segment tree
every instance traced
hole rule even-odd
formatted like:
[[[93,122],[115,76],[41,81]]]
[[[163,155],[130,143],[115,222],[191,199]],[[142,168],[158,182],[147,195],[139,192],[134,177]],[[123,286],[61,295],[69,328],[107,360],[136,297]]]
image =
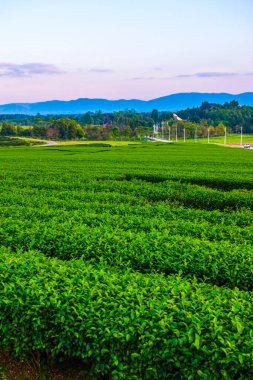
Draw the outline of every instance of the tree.
[[[35,125],[39,125],[43,124],[43,120],[41,115],[39,114],[41,113],[37,113],[35,117],[34,116],[33,124]]]
[[[93,118],[92,118],[90,113],[88,112],[84,114],[81,119],[81,123],[84,125],[90,125],[94,123]]]
[[[126,140],[130,137],[131,133],[131,128],[128,126],[123,129],[123,134]]]
[[[157,111],[157,109],[153,109],[152,114],[151,112],[151,117],[154,121],[154,122],[156,125],[159,119],[158,109]]]
[[[45,126],[39,125],[35,125],[32,130],[32,132],[31,130],[32,136],[37,137],[46,137],[47,135],[47,127]]]
[[[119,136],[119,128],[117,127],[113,127],[112,130],[112,135],[114,139],[118,138]]]
[[[64,117],[54,121],[53,122],[49,127],[47,133],[48,137],[56,137],[62,139],[71,139],[69,140],[81,138],[84,136],[84,132],[81,126],[75,120],[68,118]]]
[[[32,129],[31,127],[27,128],[28,127],[17,126],[17,135],[19,136],[30,137],[32,134]]]
[[[216,133],[220,135],[223,135],[225,131],[225,126],[221,121],[216,128]]]
[[[215,133],[215,127],[211,126],[210,125],[209,130],[210,136],[214,135]]]
[[[69,119],[67,123],[67,138],[71,140],[74,139],[78,138],[82,138],[84,135],[84,133],[82,127],[74,120]]]
[[[17,127],[8,122],[4,121],[2,125],[1,134],[3,136],[16,136],[17,134]]]

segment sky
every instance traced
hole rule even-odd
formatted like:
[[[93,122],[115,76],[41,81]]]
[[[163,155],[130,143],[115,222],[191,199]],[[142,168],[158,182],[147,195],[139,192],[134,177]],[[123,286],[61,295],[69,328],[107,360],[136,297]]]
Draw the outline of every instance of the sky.
[[[10,0],[0,0],[1,19],[0,26],[0,103],[21,102],[35,102],[55,99],[66,100],[81,98],[133,99],[151,99],[179,92],[228,92],[234,94],[253,90],[253,0],[247,0]]]

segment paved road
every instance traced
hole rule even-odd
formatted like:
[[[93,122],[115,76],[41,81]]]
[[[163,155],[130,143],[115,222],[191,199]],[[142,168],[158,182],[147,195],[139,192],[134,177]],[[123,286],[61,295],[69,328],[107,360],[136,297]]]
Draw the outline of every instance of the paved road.
[[[47,145],[49,146],[53,146],[58,145],[58,143],[54,141],[49,141]]]

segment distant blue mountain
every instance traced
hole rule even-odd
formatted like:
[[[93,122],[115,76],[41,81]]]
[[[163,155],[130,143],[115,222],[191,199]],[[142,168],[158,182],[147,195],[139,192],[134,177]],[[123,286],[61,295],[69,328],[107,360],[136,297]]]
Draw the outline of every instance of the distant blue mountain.
[[[175,112],[183,109],[201,106],[202,102],[206,101],[210,103],[222,104],[234,100],[238,101],[240,105],[246,105],[253,106],[253,92],[249,92],[235,95],[226,93],[200,93],[195,92],[191,93],[179,93],[162,97],[147,101],[135,99],[129,100],[120,99],[120,100],[93,99],[85,98],[81,98],[76,100],[64,101],[55,100],[35,103],[16,103],[0,105],[0,114],[26,114],[31,115],[39,113],[44,115],[49,114],[78,114],[88,112],[88,111],[93,112],[100,110],[103,112],[109,112],[132,109],[138,112],[149,112],[154,109],[158,109],[158,111],[171,111]]]

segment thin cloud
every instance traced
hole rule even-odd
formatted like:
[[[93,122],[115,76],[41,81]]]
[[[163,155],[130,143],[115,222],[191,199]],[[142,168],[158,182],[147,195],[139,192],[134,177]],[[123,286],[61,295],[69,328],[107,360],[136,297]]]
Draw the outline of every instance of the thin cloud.
[[[226,72],[198,72],[200,73],[188,74],[181,74],[176,76],[176,78],[220,78],[242,76],[249,76],[253,75],[253,73],[244,73]]]
[[[199,72],[201,73],[197,73],[194,75],[200,78],[207,78],[224,77],[228,77],[241,75],[239,73],[227,72]]]
[[[27,77],[35,75],[56,74],[60,74],[64,73],[64,71],[53,64],[35,63],[17,64],[9,63],[0,63],[0,77]]]
[[[188,74],[181,74],[174,76],[142,76],[130,78],[133,80],[169,80],[177,78],[220,78],[246,76],[252,76],[253,72],[244,73],[226,72],[198,72],[200,73]]]
[[[174,78],[189,78],[194,77],[197,75],[195,74],[181,74],[179,75],[178,75]]]
[[[134,77],[131,79],[137,81],[142,80],[152,80],[159,79],[159,78],[151,76],[147,77]]]
[[[114,70],[106,68],[93,68],[89,70],[89,72],[94,73],[114,73]]]
[[[253,76],[253,72],[249,72],[247,73],[243,74],[246,76]]]

